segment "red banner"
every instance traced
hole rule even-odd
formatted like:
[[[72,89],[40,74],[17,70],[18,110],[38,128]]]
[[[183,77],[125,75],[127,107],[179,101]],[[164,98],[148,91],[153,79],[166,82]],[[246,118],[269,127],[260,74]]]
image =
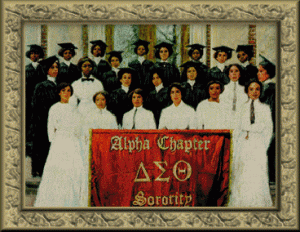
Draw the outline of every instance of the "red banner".
[[[117,206],[121,207],[130,206],[143,207],[177,206],[181,207],[192,206],[224,206],[227,202],[229,179],[229,166],[231,137],[230,130],[157,130],[153,131],[135,130],[98,130],[92,130],[91,147],[91,162],[90,179],[91,183],[90,196],[90,206]]]

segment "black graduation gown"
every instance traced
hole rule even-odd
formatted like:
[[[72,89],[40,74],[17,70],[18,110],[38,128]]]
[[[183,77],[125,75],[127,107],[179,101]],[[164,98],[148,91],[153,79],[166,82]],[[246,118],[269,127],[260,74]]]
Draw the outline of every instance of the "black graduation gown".
[[[26,137],[29,132],[30,123],[30,119],[32,114],[32,109],[31,105],[32,99],[36,85],[40,82],[47,80],[47,78],[41,66],[39,64],[36,69],[34,68],[32,64],[28,64],[25,68],[26,88],[25,94],[26,96],[26,117],[25,121],[26,125]]]
[[[200,101],[201,101],[208,98],[206,90],[206,86],[202,84],[196,82],[193,87],[192,89],[191,85],[187,82],[182,83],[182,84],[185,88],[186,93],[185,94],[183,98],[183,101],[187,104],[194,108],[196,110],[197,107]]]
[[[103,74],[107,72],[111,71],[111,67],[109,63],[105,60],[101,60],[97,65],[94,70],[94,76],[103,83]]]
[[[56,79],[56,83],[59,84],[63,82],[69,83],[73,83],[76,79],[77,81],[81,76],[81,72],[79,71],[77,66],[71,63],[70,66],[68,66],[63,62],[60,63],[59,71],[58,75]]]
[[[102,82],[105,90],[110,93],[114,90],[120,88],[121,84],[121,83],[118,79],[117,75],[115,71],[111,70],[103,74]]]
[[[152,81],[152,77],[150,77],[150,69],[154,64],[153,62],[148,60],[144,60],[142,64],[137,59],[132,61],[127,65],[131,68],[134,69],[137,73],[137,77],[136,84],[135,82],[136,87],[141,88],[147,92],[154,87],[153,86]]]
[[[119,89],[114,90],[110,95],[108,104],[107,109],[111,111],[112,113],[116,115],[117,121],[118,124],[122,125],[122,122],[123,116],[125,113],[133,108],[132,101],[130,97],[129,98],[129,93],[133,90],[130,88],[127,94],[122,88],[117,88]]]
[[[145,108],[150,110],[153,112],[156,124],[157,129],[159,124],[159,120],[161,113],[162,109],[172,104],[171,98],[170,97],[167,92],[168,92],[168,88],[166,87],[165,87],[163,88],[157,92],[156,90],[152,90],[148,95],[146,98],[146,102],[145,100],[144,105]]]
[[[150,71],[155,68],[159,68],[163,70],[163,77],[161,77],[162,81],[163,81],[163,85],[167,87],[174,82],[183,82],[181,79],[179,70],[174,64],[163,62],[157,62],[151,67]]]
[[[59,101],[59,96],[57,93],[57,86],[52,81],[46,80],[36,85],[36,86],[32,100],[32,107],[33,113],[31,118],[30,135],[28,141],[31,146],[32,168],[33,176],[37,171],[41,177],[43,170],[49,150],[50,144],[47,131],[48,115],[49,110],[52,105]]]
[[[263,90],[262,94],[260,98],[261,102],[265,103],[269,105],[271,110],[273,125],[273,133],[270,145],[267,151],[268,159],[269,167],[268,165],[269,171],[269,180],[272,182],[276,181],[275,180],[275,135],[276,127],[275,129],[276,124],[275,119],[275,83],[270,83],[263,85]]]
[[[208,71],[208,82],[212,80],[217,80],[224,84],[225,85],[229,83],[230,81],[229,77],[216,66],[212,68]],[[227,67],[228,66],[225,66],[224,70],[224,72]]]
[[[239,83],[244,86],[250,79],[253,79],[258,80],[258,79],[257,75],[258,71],[257,67],[251,64],[247,65],[246,67],[242,67],[244,71],[245,74],[244,77],[239,79]]]

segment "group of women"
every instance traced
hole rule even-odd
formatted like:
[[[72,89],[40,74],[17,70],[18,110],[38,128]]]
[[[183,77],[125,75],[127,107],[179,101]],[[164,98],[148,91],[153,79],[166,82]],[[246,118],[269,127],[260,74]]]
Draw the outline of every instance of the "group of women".
[[[33,176],[42,176],[35,206],[87,206],[88,188],[88,178],[89,128],[116,129],[234,129],[233,146],[234,153],[233,157],[231,181],[232,185],[229,206],[273,206],[269,189],[267,153],[270,149],[270,141],[274,139],[275,101],[275,84],[270,81],[275,75],[275,65],[263,56],[258,68],[249,63],[253,55],[253,45],[239,45],[236,50],[240,64],[224,65],[232,56],[232,48],[221,46],[214,48],[217,65],[210,69],[200,61],[205,46],[198,44],[189,45],[190,60],[180,66],[184,69],[181,73],[174,63],[169,61],[173,51],[171,43],[163,42],[155,46],[155,55],[158,60],[155,64],[145,58],[148,51],[149,41],[139,40],[134,43],[137,58],[132,60],[126,68],[119,68],[122,58],[122,51],[111,51],[107,62],[104,57],[107,45],[101,40],[91,41],[91,50],[92,58],[84,57],[79,60],[77,67],[70,62],[75,53],[76,46],[71,43],[61,43],[58,55],[64,59],[60,63],[55,55],[37,62],[43,55],[42,47],[33,44],[25,55],[33,61],[26,67],[26,93],[27,109],[26,113],[27,139],[27,152],[32,158]]]

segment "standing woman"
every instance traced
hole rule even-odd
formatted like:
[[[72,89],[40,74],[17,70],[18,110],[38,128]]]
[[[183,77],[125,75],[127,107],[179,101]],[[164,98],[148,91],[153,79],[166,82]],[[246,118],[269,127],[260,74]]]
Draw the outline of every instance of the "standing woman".
[[[133,69],[137,72],[137,81],[136,86],[143,89],[144,91],[149,92],[152,86],[150,77],[149,72],[150,68],[155,64],[153,62],[146,59],[146,55],[148,54],[149,50],[148,46],[150,42],[143,40],[140,39],[133,44],[135,45],[134,52],[138,55],[137,59],[134,60],[129,63],[128,66]]]
[[[215,50],[214,57],[217,61],[217,65],[216,66],[211,68],[208,73],[208,81],[210,81],[213,79],[217,80],[223,83],[223,85],[229,84],[230,80],[226,74],[225,73],[226,65],[226,61],[230,59],[232,56],[232,52],[234,49],[221,45],[223,46],[216,47],[212,49]]]
[[[37,84],[33,95],[32,102],[32,113],[30,130],[29,135],[31,136],[27,139],[32,143],[32,172],[33,176],[42,176],[43,170],[49,150],[50,144],[47,133],[47,128],[48,114],[50,107],[58,101],[59,101],[59,97],[56,93],[56,78],[58,74],[59,66],[58,59],[56,56],[52,56],[42,61],[40,61],[40,65],[44,68],[44,72],[47,73],[46,80]]]
[[[95,62],[96,66],[94,70],[94,73],[95,77],[103,83],[103,75],[105,72],[109,72],[111,69],[111,67],[109,63],[105,60],[105,56],[107,45],[101,40],[90,41],[91,45],[92,44],[91,48],[92,60]]]
[[[88,57],[84,57],[79,60],[79,61],[77,66],[82,73],[82,74],[81,78],[71,84],[74,90],[74,94],[73,95],[70,99],[70,104],[74,105],[78,105],[78,109],[81,114],[84,115],[88,114],[92,111],[91,110],[95,109],[95,105],[93,102],[93,97],[96,92],[101,91],[103,90],[103,86],[101,82],[92,75],[93,69],[95,67],[95,63],[89,58]]]
[[[60,64],[60,68],[59,73],[57,79],[57,84],[64,82],[68,83],[72,83],[76,80],[80,78],[81,75],[77,67],[77,66],[72,63],[71,64],[71,60],[76,54],[75,49],[77,49],[78,48],[71,43],[62,43],[58,44],[61,48],[57,54],[63,58],[63,60]]]
[[[199,64],[198,66],[196,62],[189,61],[185,63],[180,66],[184,68],[181,75],[181,79],[185,81],[181,84],[184,86],[186,92],[185,93],[184,102],[189,105],[193,107],[195,110],[199,103],[199,102],[207,98],[206,85],[205,81],[206,83],[205,76],[202,76],[198,74],[202,72],[199,69]]]
[[[228,77],[229,77],[230,81],[224,88],[224,92],[220,95],[220,98],[221,102],[225,104],[227,109],[228,109],[228,113],[230,113],[231,120],[231,124],[229,128],[227,129],[233,128],[236,123],[236,112],[238,112],[241,106],[248,100],[248,96],[245,92],[244,86],[241,85],[241,80],[244,80],[245,73],[243,68],[238,64],[231,64],[226,68],[225,72]]]
[[[142,89],[138,88],[131,92],[129,96],[132,99],[133,109],[124,114],[123,121],[122,126],[123,124],[123,129],[156,129],[156,126],[153,113],[149,110],[146,110],[143,106],[144,93]]]
[[[79,139],[81,135],[80,132],[81,118],[76,108],[68,104],[69,99],[73,92],[72,86],[70,84],[62,82],[64,83],[59,84],[57,90],[60,97],[60,101],[52,106],[49,111],[48,130],[48,134],[51,145],[48,157],[46,162],[44,171],[38,191],[34,207],[74,207],[87,206],[87,201],[84,205],[82,192],[83,176],[88,174],[83,172],[84,168]]]
[[[180,78],[180,74],[179,70],[176,66],[176,65],[170,62],[169,57],[173,54],[173,50],[172,46],[174,45],[164,42],[161,43],[155,46],[156,49],[155,54],[156,58],[160,60],[151,67],[154,68],[161,68],[163,71],[163,76],[161,77],[163,81],[163,83],[167,86],[174,82],[181,82]]]
[[[103,79],[102,77],[104,87],[106,91],[110,93],[114,90],[120,87],[120,83],[118,79],[118,73],[120,70],[120,68],[119,67],[122,61],[122,56],[120,55],[124,52],[122,51],[112,51],[108,53],[109,55],[108,61],[111,66],[111,70],[103,74]]]
[[[195,111],[194,109],[183,102],[184,93],[184,89],[180,83],[174,83],[169,86],[168,90],[168,94],[172,100],[173,104],[163,109],[161,115],[159,122],[159,129],[196,129],[195,120]]]
[[[262,88],[262,84],[256,80],[252,80],[245,85],[245,91],[248,95],[249,99],[243,106],[240,111],[240,115],[237,128],[236,147],[234,150],[231,183],[232,181],[231,193],[228,207],[272,207],[272,202],[269,185],[267,155],[267,150],[269,146],[272,135],[273,126],[270,107],[259,100]]]
[[[196,110],[196,117],[197,129],[228,129],[228,110],[226,109],[226,105],[221,102],[223,101],[220,101],[220,94],[224,91],[224,87],[223,83],[222,83],[217,80],[211,80],[207,85],[207,90],[209,97],[207,100],[204,100],[199,103]]]
[[[268,104],[270,107],[272,115],[273,129],[273,131],[271,143],[267,152],[268,156],[269,168],[270,180],[271,182],[275,182],[275,133],[276,129],[275,118],[275,84],[272,80],[275,78],[276,68],[274,64],[266,58],[261,55],[259,56],[263,59],[262,60],[259,64],[258,72],[257,74],[258,80],[262,83],[263,87],[262,91],[261,98],[260,97],[261,102]]]
[[[250,79],[257,79],[257,74],[258,70],[257,67],[251,64],[250,61],[253,56],[254,52],[253,49],[253,45],[238,45],[236,50],[238,59],[241,63],[241,67],[242,66],[244,70],[246,75],[240,80],[240,84],[244,86]]]

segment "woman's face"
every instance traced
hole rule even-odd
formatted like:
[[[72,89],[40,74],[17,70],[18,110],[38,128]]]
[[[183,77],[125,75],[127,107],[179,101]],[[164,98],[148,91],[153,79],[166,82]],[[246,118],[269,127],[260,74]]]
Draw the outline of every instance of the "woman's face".
[[[198,61],[200,59],[200,55],[201,55],[199,51],[200,50],[195,49],[192,53],[192,59],[196,61]]]
[[[83,63],[81,67],[83,75],[86,77],[89,77],[92,72],[93,68],[93,65],[88,61],[87,61]]]
[[[195,80],[197,76],[197,72],[195,68],[193,67],[189,67],[187,70],[187,78],[190,80]]]
[[[215,101],[219,99],[219,96],[221,92],[221,88],[220,84],[216,83],[214,83],[210,85],[209,88],[209,92],[210,98],[211,100],[215,100]]]
[[[156,73],[153,74],[152,82],[156,88],[158,86],[162,83],[162,81],[158,74]]]
[[[233,66],[232,65],[229,71],[229,77],[231,81],[235,82],[239,80],[240,76],[240,72],[238,68],[239,67]]]
[[[259,98],[261,90],[260,89],[260,85],[258,83],[254,82],[250,84],[248,88],[248,97],[253,100],[257,100],[255,99]]]
[[[111,66],[115,68],[117,68],[121,65],[120,64],[119,58],[115,57],[112,57],[111,60]]]
[[[169,52],[167,48],[165,47],[161,47],[159,51],[159,53],[160,59],[164,61],[168,59],[169,55]]]
[[[71,90],[70,86],[65,87],[64,89],[60,90],[60,93],[59,93],[61,100],[61,102],[66,103],[68,103],[69,99],[71,95]]]
[[[39,55],[40,57],[39,53],[33,52],[30,53],[30,58],[33,62],[37,62],[39,59]]]
[[[182,97],[181,92],[178,88],[174,87],[172,87],[170,94],[172,102],[173,102],[175,106],[179,105],[181,101]]]
[[[120,79],[120,83],[121,82],[123,86],[128,87],[130,86],[132,81],[132,77],[131,73],[125,73],[121,76],[123,77]]]
[[[97,108],[102,109],[104,109],[106,106],[106,99],[104,95],[100,94],[98,94],[95,99],[95,103],[97,107]]]
[[[65,50],[63,53],[63,58],[67,61],[69,61],[73,56],[71,51],[69,50]]]
[[[143,99],[141,95],[139,94],[134,93],[132,96],[132,102],[134,107],[138,107],[142,106],[143,103]]]
[[[96,45],[93,49],[93,54],[95,57],[99,57],[101,54],[101,47],[98,45]]]
[[[227,53],[225,52],[219,52],[216,59],[219,63],[224,63],[227,59]]]
[[[239,51],[237,56],[238,60],[242,63],[246,62],[248,58],[248,55],[243,51]]]
[[[142,45],[140,45],[137,49],[137,54],[138,56],[142,56],[145,55],[146,50],[144,46]]]
[[[53,64],[50,68],[49,67],[48,74],[51,78],[52,77],[57,77],[58,71],[58,63],[56,62],[54,63]]]
[[[257,76],[259,81],[262,82],[267,81],[265,80],[269,79],[269,74],[268,74],[266,69],[263,69],[265,68],[261,65],[259,65]]]

